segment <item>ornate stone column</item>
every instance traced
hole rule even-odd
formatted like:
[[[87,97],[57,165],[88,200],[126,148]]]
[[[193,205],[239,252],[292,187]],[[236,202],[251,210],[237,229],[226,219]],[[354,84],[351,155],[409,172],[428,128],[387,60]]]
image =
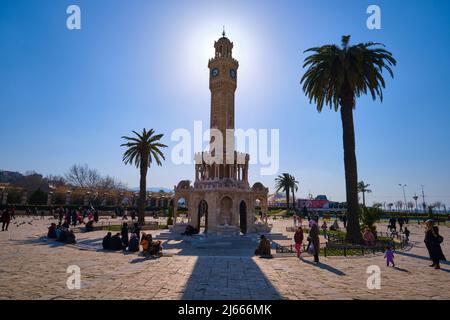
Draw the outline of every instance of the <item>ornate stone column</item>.
[[[2,193],[2,205],[6,205],[7,203],[8,192],[6,188],[3,188]]]
[[[175,198],[171,201],[173,201],[173,225],[175,226],[177,223],[177,214],[178,204],[178,200],[179,199]]]
[[[22,205],[26,205],[27,203],[27,193],[26,191],[22,194],[21,203]]]
[[[70,205],[71,201],[72,191],[70,190],[69,189],[66,193],[66,205]]]
[[[48,194],[47,202],[47,206],[51,206],[52,204],[53,193],[51,190]]]

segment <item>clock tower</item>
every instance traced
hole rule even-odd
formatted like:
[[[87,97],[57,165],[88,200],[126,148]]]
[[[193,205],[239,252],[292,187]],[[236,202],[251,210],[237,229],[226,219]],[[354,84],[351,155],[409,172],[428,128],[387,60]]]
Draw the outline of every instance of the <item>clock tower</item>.
[[[224,31],[221,38],[214,43],[215,53],[214,58],[210,59],[208,65],[210,72],[209,86],[211,93],[211,102],[210,129],[218,129],[222,133],[224,154],[234,152],[234,140],[228,141],[230,150],[226,150],[227,144],[227,139],[226,134],[228,128],[234,135],[235,105],[235,91],[237,87],[237,77],[238,61],[234,59],[232,55],[233,44],[225,35]]]
[[[268,189],[258,182],[251,187],[248,180],[249,162],[250,156],[245,153],[236,151],[234,146],[235,114],[235,93],[237,86],[237,70],[239,65],[232,55],[233,43],[227,38],[224,31],[221,38],[214,42],[215,56],[208,61],[209,75],[209,86],[211,93],[210,122],[211,135],[209,151],[203,151],[195,154],[195,179],[192,185],[190,180],[182,180],[174,188],[174,232],[185,232],[187,224],[208,236],[238,236],[243,233],[267,232],[271,230],[266,223],[255,223],[255,201],[260,201],[259,206],[263,216],[267,213],[267,207]],[[183,198],[186,202],[188,209],[188,223],[177,224],[177,209],[178,201]],[[221,132],[222,146],[222,151],[217,149],[221,145],[214,140],[219,136],[217,130]]]

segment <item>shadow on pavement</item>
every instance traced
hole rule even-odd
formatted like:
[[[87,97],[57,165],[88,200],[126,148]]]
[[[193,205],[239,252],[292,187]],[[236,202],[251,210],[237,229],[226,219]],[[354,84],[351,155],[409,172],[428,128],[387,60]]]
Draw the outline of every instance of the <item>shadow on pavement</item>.
[[[346,274],[340,270],[337,269],[329,265],[322,263],[323,262],[316,263],[306,260],[303,257],[299,259],[301,260],[305,263],[313,266],[330,272],[335,274],[339,276],[345,276]]]
[[[405,252],[397,251],[396,254],[399,255],[405,256],[422,260],[430,261],[430,258],[428,257],[415,254]],[[441,261],[440,264],[449,265],[450,265],[450,262],[446,261]]]

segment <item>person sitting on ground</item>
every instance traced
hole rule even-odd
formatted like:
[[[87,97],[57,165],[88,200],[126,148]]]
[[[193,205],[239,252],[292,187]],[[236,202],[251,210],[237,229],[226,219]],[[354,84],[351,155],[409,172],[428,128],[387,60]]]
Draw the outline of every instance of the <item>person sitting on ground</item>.
[[[56,226],[56,224],[55,223],[51,223],[50,228],[49,226],[48,231],[47,238],[50,239],[57,239]]]
[[[181,235],[192,236],[194,233],[195,235],[195,228],[193,226],[189,225],[187,225],[186,228],[185,232]]]
[[[152,237],[150,233],[149,237],[149,245],[147,253],[153,256],[155,255],[159,256],[162,256],[162,248],[161,241],[157,240],[150,240]]]
[[[144,252],[146,252],[148,250],[149,244],[148,238],[146,233],[144,231],[142,234],[142,238],[140,244],[142,247]]]
[[[333,222],[333,223],[331,227],[330,226],[330,231],[338,231],[339,229],[339,225],[337,219]]]
[[[369,228],[365,228],[363,235],[363,239],[366,245],[369,246],[374,246],[375,244],[375,237],[371,230]]]
[[[138,252],[139,250],[139,240],[136,234],[134,233],[133,233],[130,238],[128,250],[131,252]]]
[[[86,223],[85,228],[85,232],[89,232],[94,231],[94,225],[93,227],[94,221],[92,220],[90,220]]]
[[[112,236],[111,232],[108,232],[106,236],[103,238],[102,245],[104,250],[111,250],[112,248]]]
[[[139,242],[140,237],[140,234],[141,230],[138,223],[134,223],[134,226],[133,233],[137,235],[136,236]]]
[[[124,248],[128,247],[129,243],[128,225],[127,223],[123,223],[123,225],[121,231],[122,241]]]
[[[70,225],[68,221],[69,220],[65,220],[65,221],[62,225],[63,228],[69,229]]]
[[[59,235],[57,239],[58,242],[66,243],[67,241],[68,229],[64,227],[62,227]]]
[[[122,240],[120,236],[120,233],[116,233],[111,239],[111,250],[117,251],[122,250],[123,250]]]
[[[68,231],[67,235],[67,239],[66,243],[69,244],[76,244],[76,238],[74,233],[73,230],[69,230],[71,231]]]
[[[263,235],[261,235],[261,239],[258,247],[255,251],[255,255],[264,256],[271,256],[271,248],[270,241]]]

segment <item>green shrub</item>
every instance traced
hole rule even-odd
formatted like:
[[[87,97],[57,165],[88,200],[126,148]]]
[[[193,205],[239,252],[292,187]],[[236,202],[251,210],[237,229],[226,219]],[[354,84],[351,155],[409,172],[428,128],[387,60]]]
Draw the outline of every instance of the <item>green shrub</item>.
[[[48,194],[44,191],[41,189],[39,188],[33,192],[30,196],[29,201],[30,204],[35,205],[43,205],[47,203]]]
[[[377,207],[373,207],[369,208],[365,207],[367,208],[361,208],[360,213],[361,229],[368,228],[373,232],[375,232],[376,228],[375,223],[380,220],[381,216],[384,214],[383,210]]]

